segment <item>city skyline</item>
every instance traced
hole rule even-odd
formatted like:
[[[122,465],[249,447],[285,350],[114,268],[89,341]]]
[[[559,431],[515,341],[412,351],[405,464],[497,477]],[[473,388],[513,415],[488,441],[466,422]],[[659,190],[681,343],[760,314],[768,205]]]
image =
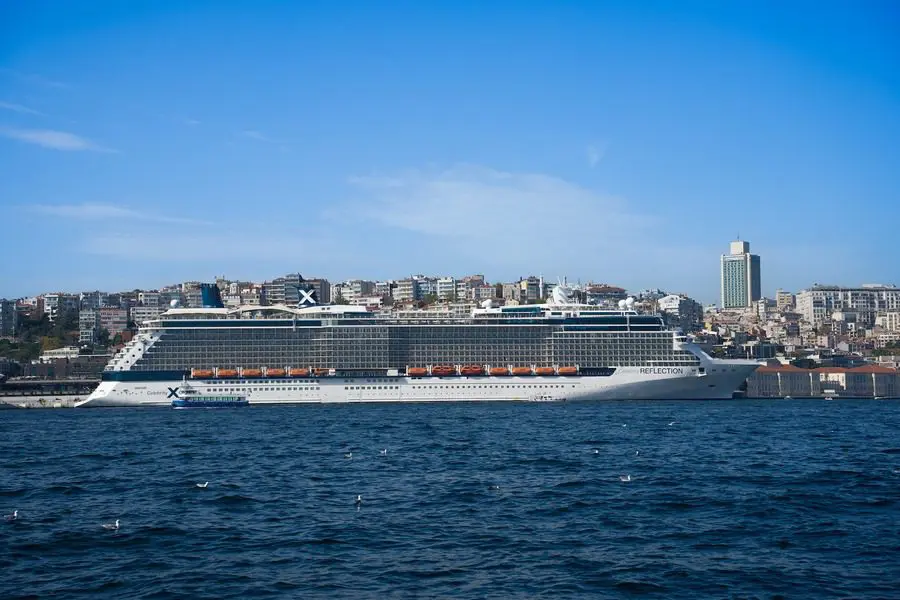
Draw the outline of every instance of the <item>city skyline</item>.
[[[649,8],[618,2],[479,6],[463,3],[422,6],[410,3],[283,6],[226,2],[213,5],[84,3],[69,7],[37,2],[4,9],[5,57],[0,64],[0,203],[8,226],[0,243],[0,296],[22,297],[46,292],[151,288],[175,281],[209,280],[218,272],[235,279],[270,280],[292,271],[337,281],[354,278],[396,279],[415,273],[460,275],[481,272],[494,282],[532,275],[607,282],[635,291],[655,286],[712,304],[719,298],[721,246],[739,232],[765,261],[761,295],[772,298],[778,288],[796,291],[817,282],[843,284],[898,283],[900,268],[883,258],[892,251],[891,220],[900,183],[891,149],[900,132],[900,82],[888,56],[897,56],[896,9],[891,3],[795,3],[777,8],[763,3],[695,4]]]

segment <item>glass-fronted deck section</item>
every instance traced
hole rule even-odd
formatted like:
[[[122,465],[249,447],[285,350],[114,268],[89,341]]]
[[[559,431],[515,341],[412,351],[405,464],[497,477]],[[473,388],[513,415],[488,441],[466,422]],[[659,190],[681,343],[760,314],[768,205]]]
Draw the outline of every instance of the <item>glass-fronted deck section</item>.
[[[387,318],[356,314],[332,318],[299,319],[165,318],[150,324],[149,330],[163,333],[130,370],[140,371],[171,371],[175,370],[252,367],[306,367],[352,371],[399,369],[409,366],[478,364],[496,366],[577,366],[584,368],[643,366],[695,366],[700,362],[692,353],[676,348],[673,331],[666,331],[659,317],[622,312],[543,312],[532,307],[516,307],[522,310],[451,317],[420,312]]]

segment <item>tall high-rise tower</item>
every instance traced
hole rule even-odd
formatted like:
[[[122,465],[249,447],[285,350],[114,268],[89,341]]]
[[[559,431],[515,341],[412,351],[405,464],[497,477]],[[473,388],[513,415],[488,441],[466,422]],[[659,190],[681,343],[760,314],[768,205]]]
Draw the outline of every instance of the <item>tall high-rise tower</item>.
[[[750,254],[750,247],[748,241],[731,241],[730,248],[730,254],[721,255],[721,308],[735,308],[748,307],[755,301],[761,298],[760,256]]]

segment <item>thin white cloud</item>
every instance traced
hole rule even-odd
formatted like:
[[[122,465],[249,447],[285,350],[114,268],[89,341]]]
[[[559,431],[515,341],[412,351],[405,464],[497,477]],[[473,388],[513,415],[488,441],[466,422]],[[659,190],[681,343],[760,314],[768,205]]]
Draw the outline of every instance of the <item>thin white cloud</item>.
[[[189,118],[185,118],[184,120],[184,124],[191,126],[196,126],[202,123],[201,122],[201,121],[195,119]]]
[[[34,205],[28,208],[45,215],[69,219],[103,221],[127,220],[156,222],[178,224],[203,224],[207,222],[186,218],[166,216],[115,205],[98,203],[82,203],[84,204],[56,205]]]
[[[633,214],[623,199],[597,192],[549,175],[505,172],[472,165],[458,165],[446,170],[432,171],[410,171],[397,175],[382,175],[351,178],[350,182],[368,197],[354,209],[370,219],[395,227],[430,235],[439,235],[476,241],[508,243],[511,249],[525,245],[565,245],[575,235],[585,235],[589,243],[621,237],[624,228],[639,229],[650,220]]]
[[[45,114],[38,111],[25,106],[13,103],[0,102],[0,109],[2,109],[20,113],[38,116]]]
[[[0,135],[23,142],[51,149],[63,151],[84,151],[113,152],[117,151],[97,144],[89,139],[67,132],[52,130],[8,129],[0,129]]]
[[[602,160],[606,153],[606,144],[591,144],[586,147],[586,157],[590,168],[594,168]]]
[[[348,227],[348,219],[360,219],[366,231],[365,240],[383,236],[395,248],[407,248],[388,260],[434,269],[480,269],[504,276],[527,273],[570,274],[631,283],[638,274],[659,270],[659,263],[650,258],[665,245],[656,216],[637,212],[625,199],[605,194],[550,175],[508,172],[472,165],[458,165],[444,170],[415,170],[394,174],[354,177],[350,181],[359,194],[351,205],[338,207],[325,216]],[[670,250],[666,262],[674,264]]]
[[[271,137],[257,130],[244,130],[239,133],[243,137],[257,141],[272,144],[284,145],[286,142],[283,140],[279,140]]]
[[[227,261],[232,264],[243,261],[270,261],[273,265],[285,261],[285,257],[317,255],[322,252],[333,259],[331,252],[340,253],[340,248],[331,244],[329,240],[319,240],[297,234],[289,235],[283,233],[261,232],[254,233],[230,231],[215,233],[167,234],[164,243],[136,244],[133,237],[125,234],[109,234],[105,233],[84,237],[80,250],[88,254],[137,261],[195,263],[209,262],[219,264]],[[237,239],[241,243],[228,243]]]

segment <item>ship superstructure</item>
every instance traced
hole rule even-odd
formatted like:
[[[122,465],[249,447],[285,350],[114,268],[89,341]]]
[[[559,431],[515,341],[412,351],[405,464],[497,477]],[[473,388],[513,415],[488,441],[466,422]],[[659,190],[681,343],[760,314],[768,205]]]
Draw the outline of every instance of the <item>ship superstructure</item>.
[[[728,398],[759,365],[753,361],[713,360],[678,331],[667,330],[660,316],[640,314],[627,304],[614,311],[572,303],[564,288],[557,288],[548,304],[502,307],[485,306],[466,310],[454,307],[374,313],[361,307],[337,305],[300,307],[264,306],[193,308],[174,307],[141,327],[138,333],[108,364],[98,389],[82,404],[86,406],[151,404],[170,405],[186,381],[204,393],[245,395],[251,403],[478,400],[542,400]]]

